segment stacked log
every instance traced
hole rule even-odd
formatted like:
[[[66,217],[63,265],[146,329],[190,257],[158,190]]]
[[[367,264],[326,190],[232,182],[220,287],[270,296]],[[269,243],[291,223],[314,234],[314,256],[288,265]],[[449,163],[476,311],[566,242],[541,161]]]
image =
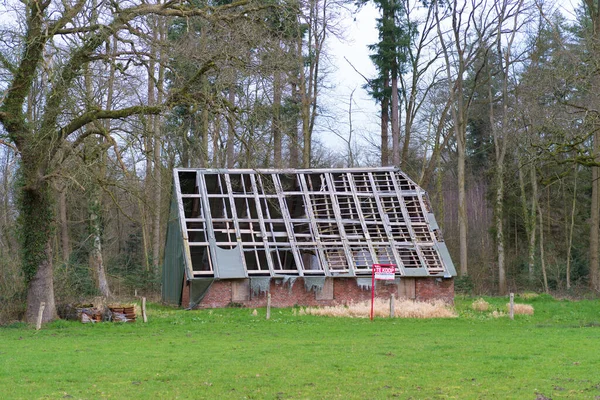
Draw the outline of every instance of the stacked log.
[[[112,316],[112,322],[135,322],[136,320],[135,307],[132,305],[115,305],[109,306]]]
[[[79,320],[83,323],[94,323],[102,321],[103,314],[101,309],[93,307],[90,303],[89,305],[82,305],[76,308],[77,312],[77,316]]]

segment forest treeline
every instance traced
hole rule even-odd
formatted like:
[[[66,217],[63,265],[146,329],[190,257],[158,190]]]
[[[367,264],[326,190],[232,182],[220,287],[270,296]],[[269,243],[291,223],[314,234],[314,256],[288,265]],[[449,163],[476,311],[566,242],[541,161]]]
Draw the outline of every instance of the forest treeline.
[[[459,290],[500,294],[520,290],[599,293],[600,90],[600,9],[597,0],[584,0],[573,9],[558,8],[537,0],[358,0],[199,0],[115,1],[93,0],[7,0],[0,3],[0,319],[35,318],[40,302],[45,302],[44,321],[55,319],[57,303],[99,295],[106,297],[129,295],[135,290],[148,295],[160,293],[160,272],[174,167],[252,168],[299,168],[397,165],[428,190],[460,277],[455,282]],[[364,86],[379,106],[378,122],[364,132],[356,130],[356,103],[352,96],[336,115],[327,106],[332,66],[328,52],[329,43],[344,35],[344,20],[366,5],[378,9],[378,41],[369,47],[377,76],[356,75],[357,84]],[[344,144],[332,149],[328,135]]]

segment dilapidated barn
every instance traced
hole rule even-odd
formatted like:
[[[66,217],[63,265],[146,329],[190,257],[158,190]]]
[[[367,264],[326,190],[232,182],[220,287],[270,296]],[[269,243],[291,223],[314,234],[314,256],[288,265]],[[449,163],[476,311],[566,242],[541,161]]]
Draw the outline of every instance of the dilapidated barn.
[[[377,283],[376,293],[380,296],[396,295],[424,300],[439,298],[452,302],[453,298],[453,278],[456,273],[425,191],[395,167],[350,169],[270,170],[176,169],[173,176],[174,184],[163,271],[163,301],[188,307],[222,307],[233,303],[248,306],[264,305],[265,293],[270,292],[275,306],[340,304],[369,298],[372,264],[393,264],[397,266],[396,280]]]

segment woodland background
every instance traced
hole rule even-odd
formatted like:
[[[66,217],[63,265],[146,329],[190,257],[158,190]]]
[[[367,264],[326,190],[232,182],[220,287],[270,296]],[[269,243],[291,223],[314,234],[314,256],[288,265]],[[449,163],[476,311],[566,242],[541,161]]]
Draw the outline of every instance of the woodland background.
[[[335,111],[328,107],[333,66],[328,58],[328,42],[343,33],[343,19],[369,2],[336,0],[216,0],[212,1],[2,0],[0,8],[0,322],[23,318],[31,320],[41,300],[48,304],[44,320],[55,319],[55,304],[97,296],[159,295],[162,255],[174,167],[279,168],[347,167],[396,165],[428,191],[460,277],[456,281],[457,291],[498,294],[521,290],[550,291],[571,295],[597,295],[600,290],[599,261],[600,193],[600,110],[600,9],[597,0],[585,0],[568,10],[542,0],[370,0],[381,13],[377,21],[379,40],[370,47],[377,76],[363,76],[362,82],[379,106],[378,123],[367,130],[356,130],[356,99],[339,100]]]

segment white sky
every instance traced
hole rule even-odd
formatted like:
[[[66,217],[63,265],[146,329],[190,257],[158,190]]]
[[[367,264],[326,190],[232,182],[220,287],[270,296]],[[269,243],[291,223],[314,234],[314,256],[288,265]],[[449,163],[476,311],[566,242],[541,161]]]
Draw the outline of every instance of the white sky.
[[[377,9],[369,2],[356,14],[348,13],[342,22],[345,29],[345,38],[341,39],[331,36],[328,45],[331,65],[331,73],[327,80],[335,87],[330,91],[323,91],[320,101],[330,113],[335,114],[337,118],[326,121],[321,120],[321,125],[327,125],[338,129],[339,133],[347,138],[349,132],[348,115],[349,102],[351,93],[355,90],[353,97],[352,113],[354,137],[371,133],[376,134],[380,131],[378,115],[379,109],[375,102],[362,87],[366,82],[364,78],[354,70],[350,63],[367,78],[375,78],[376,70],[369,57],[368,45],[376,43],[378,39],[378,33],[376,27],[376,19],[379,15]],[[338,148],[344,148],[344,142],[326,130],[319,135],[327,145]]]
[[[321,93],[320,103],[325,106],[327,113],[335,114],[336,118],[322,118],[319,122],[320,126],[335,127],[342,136],[347,137],[349,132],[348,119],[348,105],[351,92],[355,89],[352,114],[353,122],[353,141],[362,142],[361,137],[370,136],[377,142],[380,132],[379,107],[362,87],[365,82],[364,78],[354,70],[345,58],[362,74],[369,78],[375,78],[376,70],[369,57],[368,45],[376,43],[378,39],[378,32],[376,26],[376,19],[380,16],[378,11],[370,1],[357,13],[348,12],[341,22],[345,29],[345,39],[340,39],[332,35],[328,39],[328,49],[331,64],[331,74],[328,78],[328,84],[333,85],[332,90]],[[559,9],[567,19],[575,19],[574,9],[579,6],[582,0],[555,0],[554,6]],[[334,148],[345,149],[346,144],[327,128],[318,133],[318,137],[327,145]]]

